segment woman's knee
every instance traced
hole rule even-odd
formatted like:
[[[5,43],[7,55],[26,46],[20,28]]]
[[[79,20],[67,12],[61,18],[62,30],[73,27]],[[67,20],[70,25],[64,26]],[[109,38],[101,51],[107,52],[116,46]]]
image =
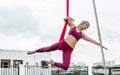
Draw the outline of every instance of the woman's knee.
[[[65,65],[63,67],[64,70],[68,70],[69,66]]]

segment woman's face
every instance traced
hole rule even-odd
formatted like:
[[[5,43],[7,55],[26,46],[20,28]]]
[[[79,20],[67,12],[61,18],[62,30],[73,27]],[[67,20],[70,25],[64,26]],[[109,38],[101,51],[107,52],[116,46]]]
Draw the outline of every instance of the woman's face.
[[[86,23],[82,25],[82,30],[86,30],[89,26],[88,23]]]

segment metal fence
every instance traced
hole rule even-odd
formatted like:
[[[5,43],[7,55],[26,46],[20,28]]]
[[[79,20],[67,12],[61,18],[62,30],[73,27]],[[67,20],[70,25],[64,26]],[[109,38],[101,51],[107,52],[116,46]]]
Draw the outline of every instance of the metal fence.
[[[25,71],[25,75],[50,75],[50,70],[51,72],[50,68],[51,67],[45,68],[40,67],[42,66],[24,66]]]
[[[14,66],[6,67],[0,67],[0,75],[88,75],[88,67],[86,66],[75,66],[71,67],[67,70],[63,70],[59,68],[57,68],[53,66],[43,66],[45,67],[41,66],[32,66],[28,65],[30,66],[26,65],[28,66],[21,65],[23,66],[13,67]],[[120,75],[120,66],[116,66],[108,67],[107,65],[107,75]],[[101,66],[95,66],[97,67],[92,67],[92,71],[93,75],[104,75],[103,70],[104,72],[104,68]]]
[[[16,67],[11,66],[7,68],[0,67],[0,75],[88,75],[88,67],[86,66],[77,66],[71,67],[67,70],[63,70],[59,68],[57,68],[53,66],[45,66],[47,67],[39,66],[29,66],[31,65],[27,66],[29,65],[25,66],[24,65]]]
[[[0,66],[0,75],[19,75],[19,67],[13,68],[13,66],[8,67],[10,68],[1,68]]]
[[[25,68],[25,75],[88,75],[88,67],[86,66],[81,66],[71,67],[67,70],[63,70],[55,67],[48,67],[44,68],[40,66],[24,66]]]

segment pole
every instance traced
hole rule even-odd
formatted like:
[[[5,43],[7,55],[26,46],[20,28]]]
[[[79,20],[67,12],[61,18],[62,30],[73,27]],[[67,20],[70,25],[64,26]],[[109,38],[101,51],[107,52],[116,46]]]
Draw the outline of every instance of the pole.
[[[98,19],[97,14],[96,8],[95,1],[93,0],[93,4],[94,8],[95,17],[97,25],[98,37],[101,44],[102,44],[101,36],[100,31]],[[101,49],[101,54],[104,67],[104,71],[105,75],[107,75],[106,67],[105,58],[102,46],[100,49]]]

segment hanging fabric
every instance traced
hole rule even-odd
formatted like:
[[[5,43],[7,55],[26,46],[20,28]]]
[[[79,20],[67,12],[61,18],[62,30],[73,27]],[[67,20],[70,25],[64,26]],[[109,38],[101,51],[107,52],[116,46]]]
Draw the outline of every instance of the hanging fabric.
[[[68,20],[66,20],[61,34],[60,39],[59,38],[60,43],[58,47],[58,50],[60,48],[62,44],[61,40],[64,40],[64,38],[66,31],[68,23]],[[69,17],[69,0],[66,0],[66,16]]]

